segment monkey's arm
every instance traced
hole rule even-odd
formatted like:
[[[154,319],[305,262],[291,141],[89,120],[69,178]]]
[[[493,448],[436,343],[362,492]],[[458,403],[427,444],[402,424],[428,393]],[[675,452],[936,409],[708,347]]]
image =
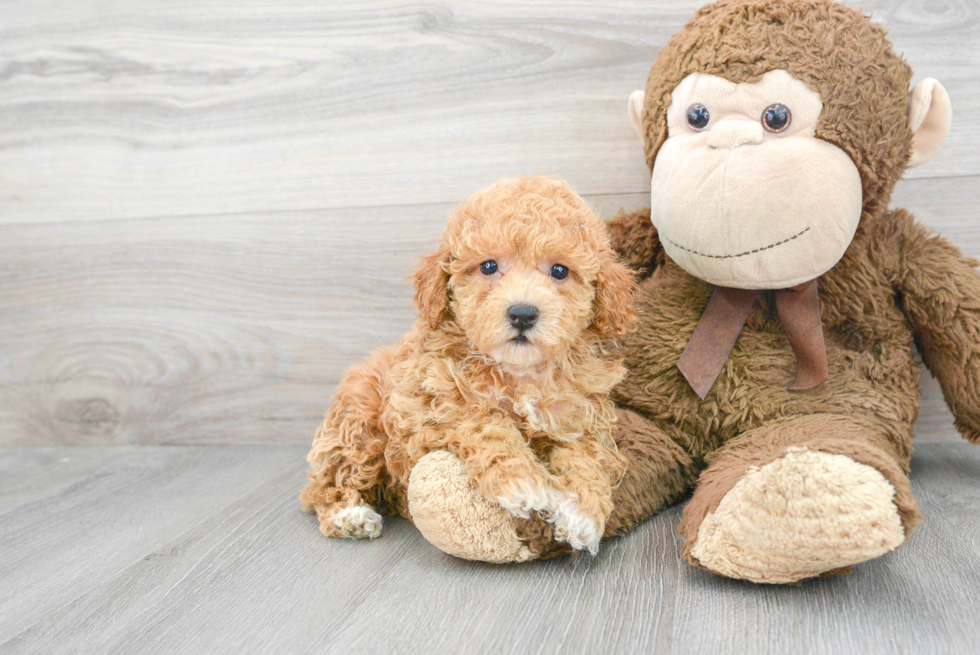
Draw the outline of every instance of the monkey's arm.
[[[976,271],[977,261],[964,256],[958,248],[914,221],[907,212],[899,210],[887,219],[893,232],[888,240],[897,247],[891,254],[893,282],[900,296],[904,312],[915,333],[916,341],[926,365],[939,382],[958,428],[965,438],[974,443],[980,443],[980,272]]]
[[[650,276],[663,257],[663,252],[657,230],[651,222],[649,208],[635,212],[622,212],[604,223],[612,246],[625,264],[637,272],[637,277],[640,281]]]

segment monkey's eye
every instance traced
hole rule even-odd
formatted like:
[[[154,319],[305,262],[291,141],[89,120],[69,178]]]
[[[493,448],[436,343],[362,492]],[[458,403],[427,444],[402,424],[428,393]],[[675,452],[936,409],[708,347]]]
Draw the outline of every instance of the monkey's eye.
[[[559,280],[563,280],[567,278],[569,274],[569,269],[565,266],[561,264],[554,264],[551,269],[550,274],[554,279]]]
[[[695,103],[688,108],[687,115],[687,120],[690,127],[696,131],[701,131],[706,128],[710,120],[710,114],[708,110],[703,104]]]
[[[479,268],[480,272],[484,275],[488,276],[492,275],[497,272],[498,266],[497,262],[493,260],[489,260],[482,263]]]
[[[771,132],[777,133],[783,131],[790,125],[791,119],[791,112],[787,106],[778,103],[774,103],[767,107],[762,114],[762,123],[765,129]]]

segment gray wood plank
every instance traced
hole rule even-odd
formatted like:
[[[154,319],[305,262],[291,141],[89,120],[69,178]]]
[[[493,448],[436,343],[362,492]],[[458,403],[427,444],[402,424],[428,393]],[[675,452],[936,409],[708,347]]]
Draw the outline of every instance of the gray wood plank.
[[[914,460],[915,481],[920,485],[916,488],[921,504],[936,508],[941,507],[942,520],[948,528],[956,531],[974,550],[980,557],[980,462],[975,455],[975,446],[965,443],[931,444],[927,447],[920,443]]]
[[[701,0],[583,2],[483,3],[443,0],[421,4],[384,0],[282,4],[264,0],[240,2],[155,3],[109,0],[97,3],[13,0],[0,5],[0,220],[7,223],[233,213],[457,201],[503,174],[559,173],[588,194],[643,192],[648,182],[639,146],[625,116],[626,98],[641,85],[659,48],[702,4]],[[950,140],[934,161],[908,174],[916,178],[980,173],[980,86],[975,83],[980,54],[980,7],[974,2],[874,1],[862,5],[889,28],[894,45],[916,67],[917,79],[934,75],[946,84],[956,108]]]
[[[110,467],[130,453],[124,448],[102,448],[98,449],[47,447],[26,448],[6,450],[0,458],[0,515],[10,512],[26,503],[35,502],[40,495],[62,493],[92,476],[92,467],[103,468]]]
[[[399,340],[414,320],[408,276],[421,254],[434,247],[452,204],[439,204],[305,212],[0,226],[0,343],[0,444],[188,443],[308,442],[344,369],[363,360],[369,351]],[[975,256],[980,256],[980,177],[904,181],[895,198]],[[937,385],[925,378],[925,406],[920,424],[923,434],[946,435],[951,422]],[[647,194],[589,196],[607,218],[621,208],[634,209],[649,205]]]
[[[302,456],[294,458],[277,476],[255,486],[213,520],[198,522],[89,593],[72,600],[9,641],[10,647],[59,652],[64,643],[74,648],[93,637],[102,652],[294,652],[349,597],[398,564],[399,560],[422,539],[408,524],[392,526],[393,538],[369,544],[350,541],[329,542],[318,533],[314,518],[300,514],[298,492],[304,481]],[[324,557],[331,545],[335,547],[330,557]]]
[[[928,443],[920,447],[913,460],[913,485],[927,520],[898,551],[856,568],[850,575],[773,588],[731,581],[689,567],[679,559],[678,506],[652,518],[627,537],[605,543],[598,556],[510,566],[494,566],[456,560],[431,548],[408,522],[391,518],[381,539],[371,542],[328,540],[319,535],[314,517],[299,512],[296,494],[303,481],[303,457],[298,447],[132,447],[125,450],[128,461],[112,463],[112,476],[143,488],[139,494],[80,493],[74,513],[91,515],[86,530],[127,544],[94,548],[77,543],[80,528],[59,537],[40,535],[31,543],[4,544],[3,553],[30,567],[34,578],[58,559],[60,587],[34,580],[46,593],[32,593],[32,585],[14,584],[13,604],[5,606],[0,652],[208,652],[447,653],[516,652],[731,653],[760,652],[848,653],[966,653],[980,637],[980,628],[971,618],[980,599],[980,553],[976,546],[980,450],[965,444]],[[1,520],[35,524],[41,516],[64,531],[65,491],[55,490]],[[185,498],[211,496],[216,486],[209,469],[226,457],[241,474],[231,503],[191,508]],[[182,495],[168,502],[175,485],[149,461],[169,451],[171,466],[193,459],[200,463],[181,467]],[[18,570],[0,568],[0,589],[7,591]],[[148,498],[157,499],[155,513],[138,513]],[[85,465],[94,478],[101,469],[94,460]],[[44,552],[41,562],[21,558]]]
[[[676,530],[679,508],[656,517],[632,534],[605,545],[597,558],[563,558],[541,563],[503,567],[462,562],[432,550],[402,563],[400,570],[389,576],[379,594],[387,607],[399,608],[397,621],[378,621],[384,610],[366,605],[344,607],[339,625],[327,625],[310,645],[310,652],[340,652],[348,647],[357,652],[369,652],[372,643],[381,643],[394,652],[478,653],[503,652],[649,652],[654,645],[665,645],[672,618],[672,599],[681,591],[678,587],[679,545]]]
[[[20,467],[33,468],[49,480],[44,486],[30,480],[32,500],[0,515],[0,617],[0,643],[19,633],[50,611],[104,582],[202,521],[220,517],[225,507],[267,480],[280,475],[284,469],[292,473],[302,469],[304,448],[296,447],[236,449],[224,447],[175,448],[149,447],[106,447],[76,455],[77,449],[63,448],[53,463],[47,460],[51,450],[29,462],[17,451],[0,451],[0,460],[10,456]],[[62,481],[63,471],[72,482],[66,486]],[[92,458],[92,451],[103,457]]]

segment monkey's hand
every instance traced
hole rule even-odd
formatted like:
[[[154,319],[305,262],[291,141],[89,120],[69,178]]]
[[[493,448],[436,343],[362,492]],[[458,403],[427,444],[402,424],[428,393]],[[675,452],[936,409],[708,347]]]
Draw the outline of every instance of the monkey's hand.
[[[662,260],[663,251],[657,230],[651,222],[649,208],[635,212],[621,212],[604,224],[613,248],[625,264],[636,271],[639,280],[649,277]]]
[[[971,442],[980,444],[980,272],[976,271],[977,261],[964,256],[958,248],[914,221],[906,211],[898,210],[890,218],[890,245],[894,249],[888,254],[893,282],[902,299],[903,310],[915,333],[916,340],[926,365],[939,382],[958,429]]]

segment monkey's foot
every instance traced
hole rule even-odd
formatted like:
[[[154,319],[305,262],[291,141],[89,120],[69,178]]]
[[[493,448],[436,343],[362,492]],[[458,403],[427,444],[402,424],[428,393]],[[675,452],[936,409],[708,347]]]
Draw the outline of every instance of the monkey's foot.
[[[781,458],[757,469],[752,469],[727,492],[715,511],[704,517],[689,557],[703,568],[725,576],[764,583],[788,583],[842,569],[887,553],[902,544],[906,536],[894,501],[895,489],[878,470],[844,456],[795,448]]]
[[[460,558],[495,563],[522,562],[549,557],[569,551],[568,545],[555,543],[553,526],[536,515],[529,518],[517,518],[498,504],[484,498],[458,458],[446,451],[435,451],[423,457],[413,468],[407,493],[412,520],[425,538],[440,550]]]

